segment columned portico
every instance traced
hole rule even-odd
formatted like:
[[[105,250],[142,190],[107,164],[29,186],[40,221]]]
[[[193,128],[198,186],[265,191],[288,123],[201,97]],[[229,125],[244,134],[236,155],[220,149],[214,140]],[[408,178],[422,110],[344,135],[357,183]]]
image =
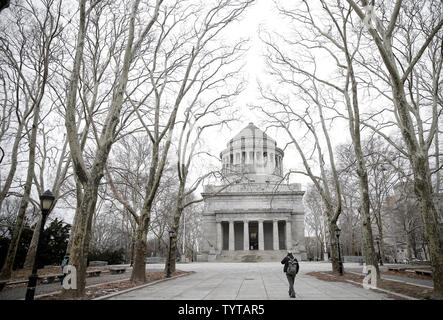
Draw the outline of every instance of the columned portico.
[[[283,250],[292,246],[291,227],[291,223],[288,218],[278,220],[280,219],[267,220],[264,218],[252,218],[252,220],[235,221],[230,219],[226,220],[217,220],[216,225],[216,251],[219,252],[223,250],[232,251],[241,250]],[[272,231],[268,227],[268,232],[264,227],[265,222],[269,227],[272,226]],[[284,229],[279,230],[279,223],[284,224]],[[254,246],[250,239],[258,240]],[[223,232],[222,223],[226,225],[224,226],[228,229]],[[237,229],[236,224],[241,224],[237,226],[240,228],[243,223],[243,229]],[[250,228],[250,224],[255,224],[255,229]],[[284,244],[281,241],[287,240]],[[266,237],[269,241],[265,242]],[[223,242],[225,244],[223,249]]]

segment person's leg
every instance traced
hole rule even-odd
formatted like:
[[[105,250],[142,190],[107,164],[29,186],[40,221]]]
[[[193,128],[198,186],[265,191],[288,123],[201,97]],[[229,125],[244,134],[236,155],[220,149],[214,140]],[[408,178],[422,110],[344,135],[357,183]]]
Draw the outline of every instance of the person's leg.
[[[295,280],[295,276],[296,275],[292,276],[292,283],[291,287],[292,289],[292,293],[291,297],[295,298],[296,294],[295,296],[294,284]]]
[[[294,281],[294,277],[290,275],[286,274],[288,280],[289,286],[289,296],[293,296],[294,294],[294,290],[293,285]]]

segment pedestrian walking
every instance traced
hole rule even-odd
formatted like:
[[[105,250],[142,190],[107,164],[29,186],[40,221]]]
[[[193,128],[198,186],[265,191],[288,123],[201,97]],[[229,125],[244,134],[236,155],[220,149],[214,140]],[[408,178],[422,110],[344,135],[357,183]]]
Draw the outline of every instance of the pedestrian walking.
[[[299,269],[299,265],[297,260],[293,255],[291,250],[288,250],[287,254],[280,263],[285,265],[284,266],[283,272],[286,273],[286,276],[288,280],[289,286],[289,295],[292,299],[296,297],[294,287],[294,283],[297,272],[298,273]]]

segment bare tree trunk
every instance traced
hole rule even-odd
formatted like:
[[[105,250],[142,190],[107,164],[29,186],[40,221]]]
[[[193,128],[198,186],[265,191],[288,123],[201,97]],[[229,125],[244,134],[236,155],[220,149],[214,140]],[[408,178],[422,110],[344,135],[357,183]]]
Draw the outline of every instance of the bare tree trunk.
[[[329,228],[329,238],[331,249],[330,254],[332,255],[330,256],[332,265],[332,269],[334,273],[339,273],[340,266],[339,255],[339,245],[337,241],[336,235],[336,231],[337,225],[336,221],[331,221],[328,226]]]
[[[83,297],[86,281],[87,257],[88,256],[89,244],[91,237],[91,230],[93,213],[95,210],[97,200],[98,188],[98,184],[92,184],[92,186],[88,186],[85,190],[82,203],[79,209],[75,229],[75,233],[72,234],[71,244],[69,253],[70,255],[70,259],[69,263],[75,267],[77,271],[77,289],[64,290],[64,294],[68,297]]]
[[[380,258],[383,263],[387,262],[386,261],[385,254],[384,242],[383,239],[384,239],[383,232],[383,228],[381,224],[378,227],[379,244],[380,246]]]
[[[33,266],[34,261],[37,248],[37,246],[39,238],[42,219],[42,216],[40,215],[37,223],[34,230],[31,242],[29,246],[28,253],[27,253],[23,269],[31,270]]]
[[[11,275],[14,262],[19,242],[24,223],[25,216],[29,201],[34,173],[36,140],[38,123],[39,121],[40,106],[38,103],[34,108],[34,114],[29,145],[29,154],[27,176],[24,188],[24,191],[17,217],[15,226],[10,245],[9,244],[7,255],[0,275],[0,279],[9,279]]]
[[[133,282],[146,282],[146,262],[147,242],[147,238],[149,223],[149,216],[145,215],[143,219],[142,217],[137,225],[134,254],[133,268],[130,280]],[[146,209],[150,211],[150,207]]]
[[[22,133],[25,119],[22,119],[22,121],[19,121],[18,127],[15,135],[14,140],[13,146],[11,152],[11,166],[2,189],[0,193],[0,210],[1,210],[3,202],[7,195],[11,186],[16,170],[18,162],[18,151],[20,142],[22,138]]]
[[[185,200],[184,197],[185,190],[184,189],[184,183],[180,183],[179,189],[177,197],[177,204],[175,210],[171,227],[175,234],[175,236],[171,239],[170,258],[170,271],[175,273],[176,269],[177,245],[177,241],[179,233],[180,221],[183,211],[183,205]],[[168,262],[165,265],[165,269],[167,268]],[[186,181],[186,177],[185,179],[184,181]]]

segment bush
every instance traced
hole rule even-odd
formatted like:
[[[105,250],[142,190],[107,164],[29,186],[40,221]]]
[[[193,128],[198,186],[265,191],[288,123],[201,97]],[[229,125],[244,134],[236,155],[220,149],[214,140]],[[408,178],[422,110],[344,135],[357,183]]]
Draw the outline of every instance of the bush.
[[[66,224],[56,218],[44,231],[42,239],[42,243],[41,250],[39,253],[38,267],[41,268],[45,265],[60,265],[66,252],[69,236],[71,226],[68,224]]]
[[[68,241],[70,228],[70,226],[57,218],[48,225],[45,229],[41,238],[41,243],[38,262],[38,268],[41,268],[45,265],[59,265],[61,262],[65,253]],[[31,228],[26,224],[22,230],[13,266],[14,270],[23,268],[26,257],[33,234],[33,232],[35,225]],[[5,260],[11,239],[6,237],[0,237],[0,266],[2,266]],[[12,228],[9,233],[12,234]]]
[[[109,265],[117,264],[121,264],[124,263],[124,249],[120,249],[116,250],[107,249],[102,251],[98,250],[91,250],[88,255],[88,264],[89,266],[89,261],[107,261]]]

